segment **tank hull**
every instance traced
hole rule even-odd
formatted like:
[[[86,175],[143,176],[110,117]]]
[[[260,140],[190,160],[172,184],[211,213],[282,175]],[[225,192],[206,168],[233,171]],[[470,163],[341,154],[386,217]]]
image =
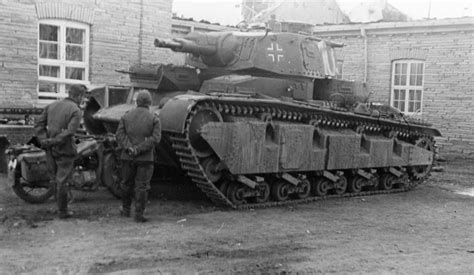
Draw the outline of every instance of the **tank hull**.
[[[229,95],[181,95],[168,102],[160,112],[165,135],[169,136],[173,150],[183,171],[214,203],[235,208],[250,208],[310,201],[329,197],[361,195],[407,191],[423,181],[428,175],[434,159],[434,148],[433,137],[441,134],[434,128],[386,119],[378,119],[305,103],[251,98]]]

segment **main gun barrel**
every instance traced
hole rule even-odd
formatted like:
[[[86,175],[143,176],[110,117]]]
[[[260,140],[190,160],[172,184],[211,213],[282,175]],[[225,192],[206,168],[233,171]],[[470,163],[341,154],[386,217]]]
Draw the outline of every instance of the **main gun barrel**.
[[[194,41],[185,38],[163,39],[157,38],[154,42],[155,47],[164,48],[168,48],[174,51],[179,52],[184,52],[199,55],[207,56],[215,54],[217,50],[216,45],[204,45],[198,44]]]
[[[234,59],[238,58],[238,52],[242,41],[231,32],[214,32],[206,33],[192,32],[184,37],[165,39],[157,38],[154,42],[155,46],[161,48],[168,48],[176,52],[190,53],[192,56],[187,58],[194,59],[199,58],[201,62],[208,66],[219,67],[224,67],[231,63]]]
[[[182,47],[182,44],[171,39],[164,39],[156,38],[154,42],[155,47],[164,48],[168,48],[174,51]]]

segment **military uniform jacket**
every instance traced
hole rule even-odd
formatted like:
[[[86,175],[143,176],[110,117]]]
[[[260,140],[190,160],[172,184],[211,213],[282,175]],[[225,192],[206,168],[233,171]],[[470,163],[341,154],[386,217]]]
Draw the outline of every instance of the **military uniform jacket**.
[[[51,103],[44,108],[43,112],[35,126],[35,131],[37,138],[41,141],[50,138],[55,140],[56,145],[52,146],[51,149],[53,156],[76,156],[77,152],[75,142],[74,135],[80,125],[82,114],[82,112],[76,102],[69,98],[65,98],[65,99]]]
[[[120,120],[116,133],[116,137],[119,144],[122,149],[122,152],[120,158],[123,160],[131,160],[147,162],[154,162],[154,149],[161,139],[161,126],[159,118],[157,114],[153,113],[146,106],[138,106],[138,107],[125,113]],[[127,154],[125,150],[131,147],[136,147],[138,151],[138,155],[134,158]]]

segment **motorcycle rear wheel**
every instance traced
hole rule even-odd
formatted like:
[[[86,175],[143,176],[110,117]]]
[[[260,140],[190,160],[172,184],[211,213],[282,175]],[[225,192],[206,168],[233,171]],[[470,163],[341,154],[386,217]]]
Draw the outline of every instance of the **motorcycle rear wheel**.
[[[104,154],[103,161],[103,165],[102,180],[103,184],[107,187],[111,194],[117,198],[121,198],[122,194],[122,190],[120,186],[121,178],[121,172],[118,160],[113,152],[109,152]]]
[[[27,184],[21,180],[21,170],[19,166],[15,168],[14,175],[14,183],[12,187],[15,194],[23,200],[30,203],[35,204],[43,203],[53,196],[55,192],[55,185],[49,185],[45,187],[34,186],[33,184]]]

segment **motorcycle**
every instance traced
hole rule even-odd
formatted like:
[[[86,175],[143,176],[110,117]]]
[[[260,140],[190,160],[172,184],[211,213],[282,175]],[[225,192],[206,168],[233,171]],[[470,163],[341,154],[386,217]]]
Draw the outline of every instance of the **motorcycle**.
[[[76,135],[77,157],[74,162],[74,167],[69,184],[69,190],[77,190],[87,192],[93,192],[98,190],[100,186],[105,186],[115,197],[120,198],[121,191],[119,186],[120,180],[120,164],[117,159],[118,154],[117,149],[116,142],[113,136],[107,136],[101,137],[86,135]],[[54,182],[50,181],[47,168],[46,151],[40,148],[39,143],[34,136],[27,144],[11,146],[6,151],[9,160],[8,165],[8,181],[16,195],[25,201],[31,203],[43,203],[56,193],[56,187]],[[73,197],[71,191],[69,194],[70,201]]]

